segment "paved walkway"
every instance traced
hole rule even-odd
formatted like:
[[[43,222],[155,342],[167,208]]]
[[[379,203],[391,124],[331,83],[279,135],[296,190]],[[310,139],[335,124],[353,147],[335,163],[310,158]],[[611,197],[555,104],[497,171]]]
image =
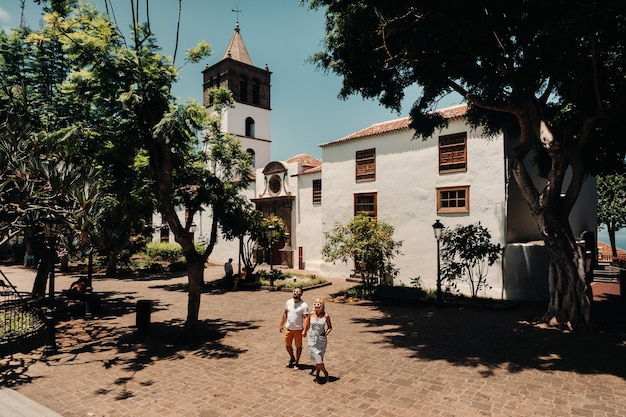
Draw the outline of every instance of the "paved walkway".
[[[403,306],[378,306],[365,302],[326,304],[335,329],[330,336],[326,362],[332,381],[322,385],[314,384],[308,354],[303,354],[304,369],[295,372],[286,367],[288,359],[278,327],[284,301],[291,295],[283,292],[209,291],[203,294],[200,312],[201,328],[194,340],[183,340],[181,330],[186,314],[185,277],[136,280],[96,278],[94,287],[104,301],[103,315],[91,321],[71,317],[72,309],[59,312],[65,315],[58,326],[59,354],[43,359],[41,350],[1,359],[2,384],[65,417],[162,416],[168,417],[267,416],[584,416],[595,417],[626,416],[626,329],[621,322],[605,321],[595,334],[569,334],[531,324],[546,306],[525,305],[508,311],[485,311]],[[134,307],[140,299],[152,299],[155,304],[148,333],[136,333]],[[29,291],[34,272],[15,267],[2,268],[12,282]],[[351,284],[339,279],[329,286],[304,292],[304,299],[310,303],[317,297],[325,297]],[[221,267],[207,268],[207,282],[221,275]],[[73,278],[58,276],[57,288],[66,288]],[[617,312],[624,318],[623,308]]]

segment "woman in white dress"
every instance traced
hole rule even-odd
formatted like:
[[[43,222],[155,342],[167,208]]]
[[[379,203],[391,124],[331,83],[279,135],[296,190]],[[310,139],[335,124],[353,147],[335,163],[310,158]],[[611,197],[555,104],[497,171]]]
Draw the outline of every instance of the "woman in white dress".
[[[327,337],[332,330],[332,326],[330,317],[325,311],[324,302],[321,298],[317,298],[313,304],[314,310],[309,316],[309,327],[307,341],[311,361],[315,363],[315,382],[320,383],[319,375],[322,371],[325,378],[325,382],[329,382],[329,375],[325,367],[323,360],[327,345]]]

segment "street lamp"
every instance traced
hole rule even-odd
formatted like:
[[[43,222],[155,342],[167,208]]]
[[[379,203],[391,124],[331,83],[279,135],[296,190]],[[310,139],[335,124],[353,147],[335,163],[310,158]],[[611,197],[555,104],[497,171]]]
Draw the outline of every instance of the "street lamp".
[[[46,324],[46,338],[43,353],[46,357],[57,352],[55,328],[55,303],[54,299],[55,287],[54,265],[55,261],[55,239],[57,234],[61,229],[61,221],[53,215],[50,214],[43,218],[44,228],[44,234],[49,246],[49,294],[48,305],[45,312],[44,320]]]
[[[441,236],[443,231],[444,225],[437,219],[435,223],[432,225],[435,238],[437,242],[437,279],[436,283],[437,287],[436,289],[437,305],[441,305],[442,301],[441,275],[440,260],[440,244]]]

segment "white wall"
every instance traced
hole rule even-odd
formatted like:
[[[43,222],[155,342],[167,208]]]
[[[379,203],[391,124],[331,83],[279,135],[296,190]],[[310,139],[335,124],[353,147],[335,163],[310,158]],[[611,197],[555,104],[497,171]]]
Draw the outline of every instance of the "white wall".
[[[319,271],[322,265],[321,252],[324,242],[320,227],[322,220],[322,209],[324,202],[324,181],[322,181],[322,205],[312,205],[313,186],[312,188],[313,179],[321,179],[321,172],[315,172],[298,176],[298,185],[295,203],[293,209],[294,219],[292,223],[292,227],[294,231],[295,238],[292,239],[292,244],[294,251],[294,268],[298,268],[298,248],[302,246],[302,252],[304,265],[304,269],[310,270]]]
[[[505,202],[503,140],[501,136],[488,140],[482,137],[480,132],[471,132],[463,121],[453,119],[448,127],[427,140],[412,140],[412,131],[405,131],[324,146],[322,160],[323,198],[322,232],[330,230],[335,222],[346,223],[353,217],[354,193],[377,192],[377,218],[395,227],[394,239],[403,241],[402,254],[394,261],[400,271],[395,284],[410,285],[410,279],[419,276],[424,288],[434,288],[436,283],[436,243],[431,225],[438,219],[446,226],[453,227],[458,224],[466,225],[480,221],[491,232],[494,242],[504,244],[504,210]],[[455,133],[468,131],[468,172],[439,175],[438,170],[438,136]],[[442,186],[455,186],[470,185],[470,212],[466,214],[436,214],[436,188]],[[355,151],[376,147],[376,181],[355,183]],[[490,269],[488,281],[494,287],[484,295],[498,297],[502,291],[501,265],[497,264]],[[347,277],[352,266],[323,264],[321,269],[327,274],[334,274]]]
[[[226,111],[222,121],[222,127],[223,131],[241,136],[245,136],[245,121],[247,117],[252,117],[255,122],[255,137],[267,140],[271,138],[271,111],[263,108],[241,103],[235,103],[235,107],[231,108]]]

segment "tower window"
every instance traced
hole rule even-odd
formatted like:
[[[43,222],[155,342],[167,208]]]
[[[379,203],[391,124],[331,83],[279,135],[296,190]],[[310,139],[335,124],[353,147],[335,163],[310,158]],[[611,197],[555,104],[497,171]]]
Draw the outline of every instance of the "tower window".
[[[249,117],[247,117],[245,121],[245,136],[250,137],[255,137],[255,122],[253,118]]]
[[[247,78],[243,77],[240,80],[240,101],[245,102],[248,100],[247,89],[248,89],[247,82]]]
[[[258,105],[260,105],[260,88],[258,80],[254,80],[252,90],[253,98],[252,96],[253,104]]]

